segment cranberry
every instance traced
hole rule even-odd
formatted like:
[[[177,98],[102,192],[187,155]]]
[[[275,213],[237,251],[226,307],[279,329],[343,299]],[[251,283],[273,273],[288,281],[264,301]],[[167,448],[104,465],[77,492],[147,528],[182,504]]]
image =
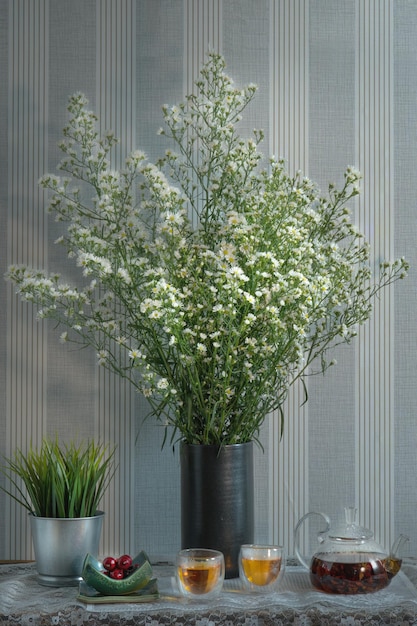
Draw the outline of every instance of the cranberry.
[[[117,568],[112,571],[109,574],[111,578],[116,580],[120,580],[124,578],[124,571],[121,569]]]
[[[116,565],[117,565],[116,559],[110,556],[107,556],[103,561],[103,565],[106,570],[110,572],[111,572],[116,569]]]
[[[125,554],[125,555],[120,556],[118,560],[117,561],[117,567],[123,570],[128,570],[132,565],[132,559],[129,555]]]

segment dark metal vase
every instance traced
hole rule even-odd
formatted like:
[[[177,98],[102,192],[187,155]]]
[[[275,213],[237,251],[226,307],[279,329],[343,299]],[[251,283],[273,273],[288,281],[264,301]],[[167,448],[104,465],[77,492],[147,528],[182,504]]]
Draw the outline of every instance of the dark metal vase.
[[[216,549],[222,551],[225,558],[226,578],[234,578],[239,576],[238,561],[240,546],[245,543],[253,543],[254,529],[253,442],[243,444],[229,445],[220,448],[209,445],[194,445],[182,443],[180,452],[181,464],[181,540],[183,549],[196,547]]]

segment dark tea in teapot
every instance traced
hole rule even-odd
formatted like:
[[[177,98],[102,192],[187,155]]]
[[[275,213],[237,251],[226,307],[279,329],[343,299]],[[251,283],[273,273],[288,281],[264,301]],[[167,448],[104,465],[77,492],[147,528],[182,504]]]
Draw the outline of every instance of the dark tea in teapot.
[[[304,515],[299,521],[294,530],[294,544],[296,556],[300,562],[310,573],[310,579],[313,586],[322,591],[332,594],[364,594],[378,591],[388,586],[392,578],[399,572],[402,561],[401,557],[403,548],[408,541],[407,536],[401,535],[396,539],[388,554],[374,539],[371,531],[355,523],[356,509],[348,506],[345,510],[345,524],[335,529],[331,528],[330,519],[323,513],[311,512]],[[311,516],[317,516],[325,522],[325,528],[318,533],[317,538],[320,544],[320,550],[314,554],[309,565],[301,554],[300,549],[300,529],[304,523]]]
[[[328,593],[341,594],[358,594],[375,592],[382,589],[388,585],[391,579],[400,568],[401,560],[394,559],[384,554],[360,552],[332,553],[317,553],[312,560],[310,570],[310,579],[313,585],[318,589]]]

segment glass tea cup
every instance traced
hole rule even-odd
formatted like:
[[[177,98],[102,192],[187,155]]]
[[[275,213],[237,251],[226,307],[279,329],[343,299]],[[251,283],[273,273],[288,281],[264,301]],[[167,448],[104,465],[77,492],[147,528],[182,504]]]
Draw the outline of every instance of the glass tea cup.
[[[211,549],[193,548],[181,550],[177,555],[176,562],[176,578],[179,589],[182,595],[189,600],[209,600],[218,596],[222,588],[225,574],[225,567],[224,556],[221,552]]]
[[[245,544],[241,546],[239,558],[239,574],[245,588],[250,591],[264,593],[269,593],[276,590],[282,577],[285,567],[284,550],[281,546]]]

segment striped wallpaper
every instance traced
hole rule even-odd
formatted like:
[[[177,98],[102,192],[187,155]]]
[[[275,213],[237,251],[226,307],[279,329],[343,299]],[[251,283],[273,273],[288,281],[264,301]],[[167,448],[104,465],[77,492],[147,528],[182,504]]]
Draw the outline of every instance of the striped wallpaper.
[[[358,224],[371,243],[376,268],[382,258],[394,258],[394,206],[393,202],[394,170],[392,131],[393,117],[392,33],[393,29],[393,5],[390,0],[361,2],[357,0],[357,54],[356,83],[357,165],[367,181],[358,205]],[[394,530],[394,492],[393,471],[394,439],[393,435],[394,419],[393,304],[392,290],[384,292],[375,302],[373,318],[360,332],[357,357],[356,432],[356,455],[355,459],[357,502],[363,516],[363,523],[374,530],[386,546]]]
[[[65,118],[65,101],[72,91],[84,90],[99,116],[102,128],[112,128],[121,139],[112,156],[114,167],[120,167],[127,152],[140,146],[153,158],[163,150],[156,133],[162,121],[159,108],[166,102],[177,102],[190,89],[209,48],[225,54],[230,73],[238,83],[258,82],[258,101],[249,108],[245,131],[257,126],[265,128],[264,152],[285,158],[292,173],[299,169],[317,179],[324,189],[351,164],[363,172],[363,192],[353,209],[356,222],[371,241],[374,262],[400,254],[415,259],[417,182],[408,176],[407,186],[399,184],[405,160],[416,140],[415,130],[403,131],[417,118],[408,89],[417,89],[417,71],[413,71],[412,38],[402,36],[417,20],[417,1],[391,0],[195,0],[39,0],[0,0],[0,69],[6,85],[0,92],[0,140],[0,216],[6,227],[0,233],[0,260],[3,272],[11,261],[73,272],[54,245],[59,228],[44,214],[45,198],[36,183],[42,173],[53,170],[59,157],[56,147]],[[266,452],[256,451],[256,541],[281,543],[293,554],[293,528],[298,518],[310,509],[322,509],[337,519],[344,505],[357,505],[361,523],[374,529],[377,538],[387,547],[399,531],[411,535],[410,551],[417,550],[417,535],[410,498],[417,500],[416,468],[415,380],[405,375],[414,368],[415,312],[410,295],[416,271],[412,268],[408,284],[383,295],[376,303],[372,322],[361,330],[354,347],[337,351],[338,365],[325,378],[309,382],[309,402],[302,407],[303,388],[293,387],[285,406],[286,426],[280,441],[278,415],[268,417],[262,436]],[[97,437],[118,447],[118,473],[102,505],[106,512],[101,551],[116,553],[145,549],[152,557],[171,558],[179,546],[179,456],[161,448],[161,429],[148,421],[139,429],[147,405],[116,377],[96,368],[94,354],[65,352],[52,328],[36,320],[35,311],[19,302],[8,284],[0,287],[0,400],[4,398],[0,421],[0,453],[10,456],[15,448],[39,443],[45,434],[64,437]],[[0,558],[30,558],[32,553],[26,514],[0,493]],[[409,491],[395,487],[409,466],[413,483]],[[410,67],[405,81],[398,78],[402,66]]]
[[[276,2],[270,0],[270,30],[269,34],[270,50],[269,60],[270,100],[270,122],[269,153],[278,157],[285,156],[289,170],[293,175],[299,170],[308,173],[308,88],[309,84],[308,63],[308,18],[309,4],[307,0]],[[272,435],[270,439],[270,508],[272,539],[274,543],[283,542],[292,554],[291,544],[293,528],[303,513],[308,510],[308,407],[303,405],[304,391],[300,382],[291,388],[284,410],[286,419],[284,440],[279,444],[279,416],[275,415],[271,421]]]

